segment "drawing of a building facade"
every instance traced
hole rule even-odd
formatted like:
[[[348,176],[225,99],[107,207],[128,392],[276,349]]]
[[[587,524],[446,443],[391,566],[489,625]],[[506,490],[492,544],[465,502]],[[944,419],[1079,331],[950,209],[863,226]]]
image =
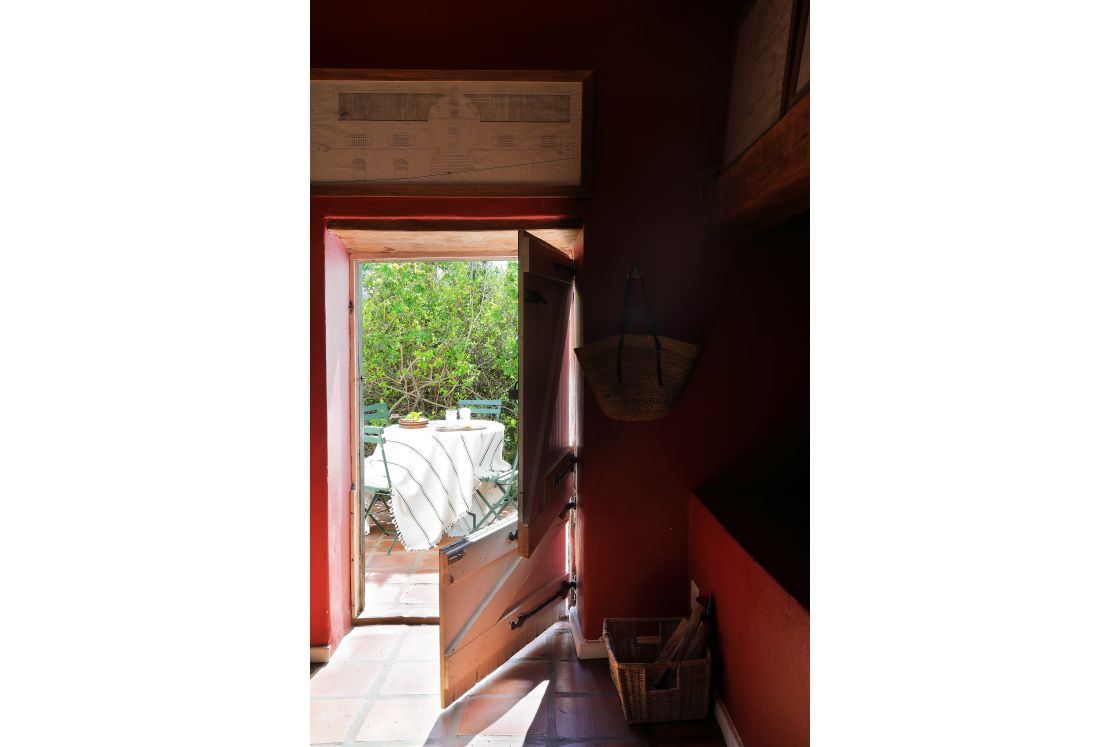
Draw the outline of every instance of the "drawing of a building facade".
[[[443,84],[443,90],[398,90],[392,90],[388,84],[324,82],[317,91],[313,83],[312,130],[312,182],[482,183],[487,184],[522,183],[579,184],[580,169],[580,102],[578,84],[549,84],[573,89],[561,92],[518,92],[506,90],[466,90],[466,85]]]

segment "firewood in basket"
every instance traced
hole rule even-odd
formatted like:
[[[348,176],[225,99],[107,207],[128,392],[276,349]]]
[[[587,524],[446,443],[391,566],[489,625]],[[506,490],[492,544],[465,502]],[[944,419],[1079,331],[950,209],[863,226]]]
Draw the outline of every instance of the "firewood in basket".
[[[663,645],[657,656],[654,660],[654,663],[664,662],[669,660],[678,647],[688,625],[688,619],[681,619],[671,635]]]
[[[687,621],[683,621],[659,653],[655,663],[667,662],[668,666],[658,668],[650,670],[647,680],[647,685],[652,689],[662,689],[667,686],[674,669],[674,665],[683,659],[700,624],[701,618],[708,608],[709,604],[709,598],[705,596],[697,597],[697,603]]]
[[[712,608],[710,604],[702,615],[700,624],[688,647],[683,660],[692,660],[702,658],[707,643],[711,633],[712,625]]]

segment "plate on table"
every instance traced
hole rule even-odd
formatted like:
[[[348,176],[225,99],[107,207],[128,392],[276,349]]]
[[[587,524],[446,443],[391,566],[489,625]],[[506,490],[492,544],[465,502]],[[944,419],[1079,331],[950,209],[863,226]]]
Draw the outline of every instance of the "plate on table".
[[[437,431],[444,432],[468,431],[481,430],[485,430],[485,425],[463,424],[452,425],[446,424],[436,428]]]
[[[398,423],[402,428],[413,429],[425,428],[429,423],[429,419],[424,419],[417,421],[406,421],[402,420]]]

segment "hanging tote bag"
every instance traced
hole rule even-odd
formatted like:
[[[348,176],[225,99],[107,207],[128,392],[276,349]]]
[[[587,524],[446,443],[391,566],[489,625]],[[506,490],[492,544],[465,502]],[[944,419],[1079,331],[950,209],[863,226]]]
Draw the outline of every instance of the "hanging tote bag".
[[[588,383],[601,410],[610,418],[622,421],[645,421],[659,419],[668,414],[677,400],[700,348],[689,343],[657,335],[647,291],[639,267],[635,264],[628,274],[624,296],[619,335],[606,337],[576,349],[576,354]],[[627,334],[630,285],[635,278],[640,282],[650,331],[648,335]]]

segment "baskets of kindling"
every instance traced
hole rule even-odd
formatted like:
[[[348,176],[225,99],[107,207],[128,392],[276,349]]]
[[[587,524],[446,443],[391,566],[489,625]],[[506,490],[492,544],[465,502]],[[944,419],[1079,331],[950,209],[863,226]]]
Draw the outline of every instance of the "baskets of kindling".
[[[699,347],[690,343],[657,335],[647,292],[639,267],[635,264],[628,274],[619,334],[606,337],[576,349],[576,354],[589,386],[601,410],[610,418],[623,421],[642,421],[658,419],[667,415],[677,400],[699,351]],[[627,310],[631,282],[634,278],[640,281],[650,330],[648,335],[627,334]]]
[[[605,618],[604,623],[604,639],[607,650],[611,675],[620,698],[625,719],[629,723],[638,723],[701,719],[707,716],[709,708],[711,669],[711,656],[706,646],[702,644],[702,655],[692,658],[658,660],[667,646],[672,647],[674,636],[687,621],[683,618]]]

